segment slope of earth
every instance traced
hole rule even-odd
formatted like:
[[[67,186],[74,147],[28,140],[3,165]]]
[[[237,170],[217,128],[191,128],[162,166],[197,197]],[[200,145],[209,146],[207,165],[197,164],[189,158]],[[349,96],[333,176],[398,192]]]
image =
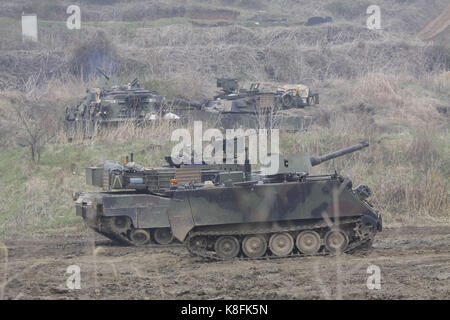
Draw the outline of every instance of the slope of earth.
[[[450,3],[449,6],[437,17],[427,24],[425,28],[421,30],[418,34],[418,37],[425,41],[431,40],[447,29],[450,25]]]
[[[5,299],[303,299],[450,299],[450,226],[433,227],[413,227],[389,228],[378,235],[373,248],[369,253],[352,255],[248,261],[206,262],[198,258],[191,257],[183,246],[155,247],[138,248],[117,246],[111,242],[91,233],[74,236],[55,235],[51,237],[29,240],[19,240],[7,242],[9,250],[9,264],[5,265],[3,256],[0,264],[5,282],[3,289]],[[69,275],[66,271],[69,265],[79,265],[81,272],[81,290],[69,290],[65,284]],[[381,289],[369,290],[367,286],[368,275],[367,271],[370,264],[379,267],[381,272]]]

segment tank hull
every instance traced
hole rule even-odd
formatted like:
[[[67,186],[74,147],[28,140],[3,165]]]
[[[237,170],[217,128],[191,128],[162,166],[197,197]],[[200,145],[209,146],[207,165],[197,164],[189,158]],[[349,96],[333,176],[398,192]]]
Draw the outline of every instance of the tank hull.
[[[158,238],[155,233],[163,230],[168,231],[170,226],[168,219],[167,210],[171,199],[151,194],[139,194],[135,192],[91,192],[91,193],[81,193],[75,203],[76,215],[82,217],[88,227],[114,240],[127,244],[134,244],[132,234],[138,230],[149,233],[149,241],[143,244],[154,242],[158,243]]]
[[[341,181],[331,176],[327,177],[310,177],[302,182],[290,182],[259,184],[199,190],[177,192],[168,210],[169,220],[173,234],[177,239],[186,243],[191,252],[195,254],[213,257],[220,257],[215,250],[218,240],[226,236],[230,237],[237,243],[239,248],[243,247],[245,238],[261,234],[267,243],[272,236],[286,233],[286,238],[297,238],[302,231],[309,230],[316,232],[319,236],[323,248],[325,235],[332,230],[339,228],[343,230],[341,234],[349,239],[346,248],[351,248],[350,244],[356,245],[371,241],[376,232],[381,231],[382,225],[380,214],[372,208],[368,202],[359,199],[358,195],[349,187],[345,187]],[[193,239],[200,238],[209,244],[201,251],[197,251],[191,246]],[[262,256],[271,255],[271,250],[266,250]],[[290,253],[296,253],[295,245]]]

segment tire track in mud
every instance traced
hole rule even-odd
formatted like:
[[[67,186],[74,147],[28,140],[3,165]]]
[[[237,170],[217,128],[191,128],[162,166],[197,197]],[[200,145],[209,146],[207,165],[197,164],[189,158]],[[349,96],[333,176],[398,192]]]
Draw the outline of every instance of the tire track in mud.
[[[426,25],[417,35],[421,39],[424,41],[430,41],[444,31],[450,26],[450,4],[441,14]]]
[[[58,236],[47,239],[6,241],[10,251],[7,281],[4,292],[6,299],[20,298],[31,299],[183,299],[228,299],[232,298],[247,299],[372,299],[450,299],[450,226],[438,227],[418,227],[388,228],[377,236],[372,250],[366,254],[344,255],[340,257],[309,257],[271,260],[207,262],[189,255],[184,246],[173,246],[165,248],[151,247],[123,247],[102,239],[83,236]],[[65,287],[67,265],[78,264],[81,269],[82,289],[71,291]],[[381,290],[369,290],[366,285],[368,275],[366,270],[369,265],[378,265],[381,270]],[[98,247],[102,248],[94,259],[93,250]]]

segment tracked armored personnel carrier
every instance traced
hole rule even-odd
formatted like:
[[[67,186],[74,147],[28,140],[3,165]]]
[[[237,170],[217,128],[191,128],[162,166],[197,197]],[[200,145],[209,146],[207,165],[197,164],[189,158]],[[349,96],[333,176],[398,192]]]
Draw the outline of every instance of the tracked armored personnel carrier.
[[[223,163],[213,165],[189,163],[174,164],[170,156],[166,158],[168,165],[160,168],[148,168],[135,164],[132,160],[124,165],[110,161],[98,166],[87,169],[86,177],[89,184],[101,187],[105,190],[101,192],[75,194],[74,198],[76,205],[76,214],[84,219],[88,226],[111,239],[127,244],[144,245],[153,241],[159,244],[170,244],[174,238],[185,243],[192,254],[213,259],[227,259],[240,256],[251,258],[322,254],[343,252],[369,245],[382,226],[381,216],[366,199],[371,195],[370,189],[363,184],[353,189],[350,180],[335,173],[323,175],[309,175],[311,167],[332,159],[367,147],[369,143],[362,143],[319,157],[310,157],[306,154],[291,156],[287,158],[280,157],[280,167],[276,174],[265,175],[260,171],[252,172],[248,159],[244,165]]]
[[[369,246],[377,232],[382,230],[381,214],[366,200],[372,193],[367,185],[360,185],[353,189],[351,180],[337,174],[312,175],[308,174],[310,167],[368,146],[366,142],[320,157],[310,157],[306,154],[291,156],[287,158],[280,157],[280,167],[277,173],[266,176],[262,179],[239,182],[228,185],[217,184],[213,187],[174,192],[167,212],[172,232],[178,240],[185,242],[189,251],[195,255],[212,259],[279,257],[341,253]]]

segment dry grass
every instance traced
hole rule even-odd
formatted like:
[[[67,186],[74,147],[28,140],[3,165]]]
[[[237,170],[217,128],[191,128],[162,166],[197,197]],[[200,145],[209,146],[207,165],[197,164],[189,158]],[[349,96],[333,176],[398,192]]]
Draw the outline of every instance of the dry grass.
[[[348,105],[328,113],[326,120],[318,123],[308,132],[299,136],[284,136],[285,147],[295,152],[306,150],[315,155],[323,154],[363,140],[370,140],[371,146],[368,150],[334,160],[313,170],[317,172],[336,170],[351,177],[355,184],[366,183],[373,189],[372,203],[383,213],[387,225],[395,223],[409,224],[450,223],[450,144],[450,118],[437,112],[436,107],[441,101],[437,92],[449,85],[447,71],[433,76],[428,75],[429,86],[437,95],[431,98],[426,90],[412,90],[420,85],[423,81],[402,75],[394,76],[379,74],[370,74],[356,80],[353,85],[347,84],[348,92],[344,92],[344,100],[349,102],[350,108]]]
[[[367,150],[338,159],[314,169],[315,173],[331,172],[335,170],[352,178],[354,184],[367,183],[373,190],[372,202],[383,214],[386,225],[400,224],[434,224],[448,222],[450,209],[450,175],[449,118],[437,112],[435,106],[443,102],[450,79],[447,71],[417,79],[407,75],[388,75],[375,73],[360,77],[351,82],[340,79],[332,79],[322,84],[328,88],[324,91],[325,101],[344,101],[336,105],[321,104],[317,109],[319,118],[305,134],[281,134],[281,150],[285,153],[307,151],[314,155],[320,155],[365,140],[370,141],[371,147]],[[167,122],[155,122],[152,126],[142,127],[127,123],[115,129],[101,130],[91,139],[85,139],[80,135],[69,145],[67,135],[61,128],[57,128],[56,138],[46,145],[39,166],[30,166],[24,150],[9,144],[0,160],[0,172],[10,175],[1,190],[2,199],[1,212],[7,216],[1,223],[3,230],[39,230],[57,225],[69,226],[74,224],[71,193],[87,189],[83,180],[83,168],[106,159],[120,160],[131,152],[135,153],[136,161],[149,165],[161,165],[165,155],[170,154],[171,146],[168,142],[175,126]],[[95,83],[81,83],[75,80],[64,83],[54,80],[49,87],[35,91],[45,101],[68,101],[74,92],[82,96],[86,86],[91,86]],[[183,126],[191,129],[192,122]],[[55,112],[55,122],[60,117]],[[424,90],[416,90],[420,86]]]
[[[315,155],[320,155],[353,144],[358,141],[369,140],[371,147],[367,150],[338,159],[314,168],[313,172],[318,173],[337,171],[352,178],[355,186],[362,183],[368,184],[374,193],[370,200],[383,214],[386,226],[394,223],[409,224],[435,224],[439,222],[449,223],[450,201],[450,175],[448,159],[448,146],[446,154],[443,150],[435,151],[436,145],[449,139],[449,132],[443,133],[433,132],[433,141],[428,140],[429,136],[424,138],[419,134],[413,137],[404,132],[395,138],[381,139],[382,134],[373,127],[363,132],[358,132],[347,125],[354,118],[340,117],[332,120],[332,123],[346,122],[347,130],[338,132],[322,128],[314,128],[300,137],[284,137],[288,140],[293,139],[287,149],[295,151],[306,150]],[[332,125],[336,127],[344,127],[342,123]]]
[[[164,156],[170,153],[169,137],[174,126],[164,121],[148,127],[138,127],[131,123],[109,130],[101,130],[90,140],[78,135],[70,145],[61,123],[65,107],[82,97],[86,89],[97,85],[97,79],[86,77],[82,81],[71,73],[84,74],[77,66],[74,52],[95,53],[95,37],[99,30],[108,35],[100,46],[113,61],[122,80],[127,81],[139,75],[141,83],[172,97],[177,96],[197,100],[213,96],[215,92],[215,78],[225,76],[254,81],[272,81],[309,84],[321,94],[321,105],[313,110],[317,120],[307,133],[282,135],[282,150],[286,153],[306,150],[317,156],[362,140],[370,140],[370,149],[322,165],[314,172],[331,172],[335,169],[352,178],[355,184],[366,183],[373,189],[372,203],[383,213],[386,224],[400,223],[417,224],[449,222],[450,158],[450,121],[448,115],[437,112],[437,106],[450,107],[450,51],[448,47],[422,43],[413,36],[445,4],[445,0],[416,0],[413,5],[409,2],[379,1],[386,25],[382,32],[369,31],[364,26],[364,15],[359,14],[358,5],[344,0],[344,11],[327,1],[301,2],[287,0],[259,1],[260,9],[290,17],[289,23],[283,26],[252,27],[242,20],[232,25],[202,27],[185,20],[160,23],[135,22],[85,23],[80,33],[68,32],[63,22],[45,22],[40,25],[40,40],[38,44],[22,43],[17,20],[0,18],[0,88],[3,92],[18,89],[30,100],[36,100],[53,111],[48,127],[52,137],[44,147],[40,164],[31,166],[26,151],[21,145],[13,114],[7,102],[0,100],[0,172],[2,179],[0,186],[0,233],[42,229],[49,227],[79,225],[74,216],[71,198],[72,191],[85,190],[83,168],[109,158],[119,160],[130,152],[134,152],[136,160],[145,164],[162,165]],[[150,6],[138,1],[99,0],[89,4],[82,2],[93,20],[121,20],[124,10],[137,3]],[[211,7],[218,6],[240,11],[242,19],[252,16],[252,1],[238,0],[227,2],[221,0],[201,1],[168,1],[167,6],[178,7],[183,4]],[[309,27],[293,24],[314,15],[334,15],[334,24]],[[6,14],[14,13],[15,5],[1,2]],[[96,6],[106,1],[100,14]]]

